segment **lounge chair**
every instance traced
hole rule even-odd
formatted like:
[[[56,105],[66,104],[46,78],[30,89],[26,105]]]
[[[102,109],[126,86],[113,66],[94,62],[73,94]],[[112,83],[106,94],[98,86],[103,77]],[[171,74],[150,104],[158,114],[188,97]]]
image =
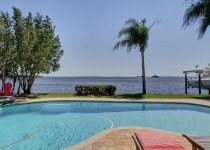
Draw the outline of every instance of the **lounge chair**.
[[[184,136],[192,145],[192,150],[198,150],[196,149],[201,150],[210,150],[210,136],[190,136],[183,134],[183,138]]]
[[[142,132],[136,132],[134,136],[133,134],[133,138],[136,145],[137,150],[185,150],[185,148],[179,144],[179,142],[171,135],[165,132],[149,131],[146,131]]]
[[[0,90],[0,95],[5,96],[10,96],[11,94],[12,88],[12,84],[10,83],[5,83],[3,89],[4,90]]]

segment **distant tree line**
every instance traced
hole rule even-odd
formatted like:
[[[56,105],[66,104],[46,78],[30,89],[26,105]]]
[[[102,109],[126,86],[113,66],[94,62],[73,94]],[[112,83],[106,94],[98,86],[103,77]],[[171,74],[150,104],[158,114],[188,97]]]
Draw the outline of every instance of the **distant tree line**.
[[[57,71],[60,67],[59,60],[63,54],[63,50],[61,48],[61,43],[59,37],[55,33],[55,26],[52,25],[52,21],[48,16],[44,17],[37,12],[34,17],[30,11],[27,16],[23,17],[20,9],[13,7],[13,16],[11,17],[8,12],[0,12],[0,75],[2,82],[2,88],[7,78],[13,78],[13,93],[17,81],[18,87],[17,93],[20,94],[20,87],[24,93],[29,94],[31,93],[31,89],[36,78],[40,74],[47,74]]]

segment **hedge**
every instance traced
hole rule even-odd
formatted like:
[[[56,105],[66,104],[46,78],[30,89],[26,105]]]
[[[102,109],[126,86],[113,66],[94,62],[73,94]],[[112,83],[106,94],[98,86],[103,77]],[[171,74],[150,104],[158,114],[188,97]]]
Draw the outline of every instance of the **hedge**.
[[[83,96],[83,95],[85,96],[89,95],[100,96],[110,96],[115,95],[116,87],[112,85],[76,85],[75,87],[76,95]]]

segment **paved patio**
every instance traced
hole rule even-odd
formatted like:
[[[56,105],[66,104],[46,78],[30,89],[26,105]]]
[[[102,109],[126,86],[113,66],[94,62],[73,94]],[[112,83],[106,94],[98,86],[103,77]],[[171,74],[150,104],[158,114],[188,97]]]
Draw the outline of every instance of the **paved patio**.
[[[92,138],[88,139],[88,140],[74,146],[67,148],[67,150],[136,150],[136,146],[133,140],[132,135],[137,131],[146,132],[144,131],[151,130],[155,130],[153,129],[144,128],[138,127],[119,127],[121,128],[116,128],[110,129],[107,131],[101,133]],[[192,150],[192,147],[190,143],[180,134],[170,132],[179,142],[182,146],[184,146],[186,150]],[[160,130],[156,130],[154,131],[158,131]]]

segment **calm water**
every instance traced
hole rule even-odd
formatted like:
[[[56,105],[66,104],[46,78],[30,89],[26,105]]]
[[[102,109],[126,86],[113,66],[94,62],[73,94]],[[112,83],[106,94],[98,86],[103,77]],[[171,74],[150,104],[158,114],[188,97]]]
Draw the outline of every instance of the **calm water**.
[[[193,105],[181,104],[151,103],[122,103],[100,102],[56,102],[52,103],[41,103],[20,105],[7,107],[3,107],[0,111],[0,149],[7,150],[20,150],[24,149],[28,150],[30,149],[39,150],[59,150],[71,145],[78,143],[92,136],[101,131],[112,127],[129,126],[140,126],[161,129],[194,135],[210,135],[210,111],[210,107],[205,107]]]
[[[60,92],[75,92],[75,91],[74,87],[79,84],[100,84],[104,85],[109,84],[114,85],[118,88],[116,93],[140,93],[142,90],[141,78],[139,77],[44,77],[42,78],[37,78],[35,82],[33,87],[32,92],[37,93],[37,92],[41,93]],[[150,93],[184,93],[184,78],[182,77],[161,77],[159,78],[146,78],[147,92]],[[188,89],[190,94],[191,93],[198,93],[198,89]],[[202,93],[207,93],[207,91],[203,89]]]
[[[138,93],[142,91],[142,85],[141,78],[137,77],[46,77],[42,78],[38,78],[35,83],[33,88],[33,92],[47,92],[45,93],[52,92],[75,92],[74,87],[78,84],[103,84],[101,85],[109,84],[114,85],[118,88],[117,89],[116,93]],[[159,78],[146,78],[147,92],[150,93],[184,93],[184,78],[182,77],[161,77]],[[190,94],[191,93],[198,93],[198,89],[188,89]],[[203,90],[202,93],[206,93],[206,90]]]

